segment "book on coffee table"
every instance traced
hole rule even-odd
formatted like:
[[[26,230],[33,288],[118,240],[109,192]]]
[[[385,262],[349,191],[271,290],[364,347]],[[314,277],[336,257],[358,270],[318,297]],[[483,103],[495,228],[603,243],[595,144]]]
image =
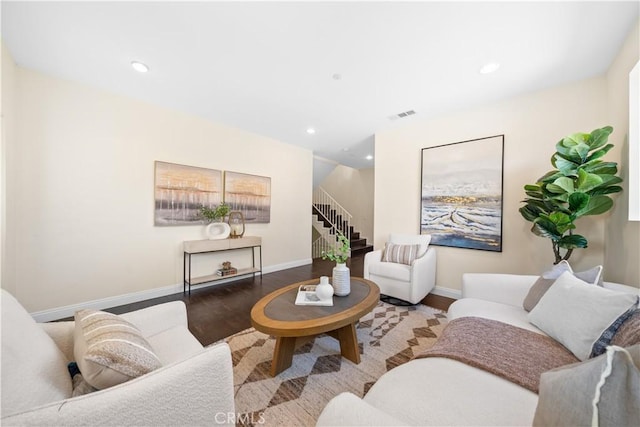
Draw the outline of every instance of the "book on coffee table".
[[[295,303],[297,305],[325,306],[333,306],[333,298],[331,298],[324,300],[319,299],[315,291],[316,285],[304,285],[299,287]]]

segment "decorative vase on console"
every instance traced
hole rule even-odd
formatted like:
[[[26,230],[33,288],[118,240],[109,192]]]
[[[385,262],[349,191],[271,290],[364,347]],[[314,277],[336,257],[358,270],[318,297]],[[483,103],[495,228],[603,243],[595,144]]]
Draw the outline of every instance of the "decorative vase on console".
[[[322,253],[322,259],[329,259],[336,262],[336,266],[333,270],[332,283],[334,290],[334,295],[339,296],[345,296],[350,294],[350,271],[346,264],[346,262],[350,254],[350,241],[339,231],[337,231],[337,244],[335,249],[331,249]]]
[[[205,233],[208,239],[212,240],[225,239],[229,237],[231,229],[229,224],[223,222],[224,217],[228,214],[230,209],[228,205],[224,203],[222,203],[214,209],[204,206],[200,206],[199,215],[209,222],[205,230]]]

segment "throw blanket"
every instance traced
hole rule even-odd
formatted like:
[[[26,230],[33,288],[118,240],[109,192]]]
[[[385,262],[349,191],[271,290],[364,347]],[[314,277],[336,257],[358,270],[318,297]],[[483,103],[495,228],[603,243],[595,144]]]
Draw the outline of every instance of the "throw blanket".
[[[442,335],[431,348],[416,356],[416,358],[435,357],[450,358],[497,375],[532,391],[538,393],[540,374],[551,369],[580,361],[572,353],[552,338],[527,330],[497,321],[475,317],[462,317],[449,322]]]

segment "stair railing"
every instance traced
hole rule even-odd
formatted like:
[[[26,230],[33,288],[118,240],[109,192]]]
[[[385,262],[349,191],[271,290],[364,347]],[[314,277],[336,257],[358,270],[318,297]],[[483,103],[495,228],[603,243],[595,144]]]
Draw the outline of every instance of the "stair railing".
[[[313,205],[316,212],[329,224],[329,233],[323,233],[319,230],[321,236],[312,243],[312,252],[314,257],[319,257],[323,251],[336,247],[337,243],[337,232],[342,233],[349,241],[351,237],[351,228],[353,216],[330,195],[321,187],[317,187],[313,193]]]

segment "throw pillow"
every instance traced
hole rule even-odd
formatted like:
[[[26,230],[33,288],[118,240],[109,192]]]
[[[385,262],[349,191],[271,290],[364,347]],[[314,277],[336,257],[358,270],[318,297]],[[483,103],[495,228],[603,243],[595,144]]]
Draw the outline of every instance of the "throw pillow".
[[[632,306],[632,307],[616,319],[600,336],[593,345],[591,355],[590,353],[589,359],[605,353],[606,349],[612,342],[613,337],[617,334],[618,330],[632,318],[634,314],[638,311],[636,306]],[[639,343],[637,342],[626,344],[622,347]]]
[[[116,315],[102,311],[90,310],[82,310],[75,313],[74,355],[79,368],[85,381],[97,389],[103,389],[116,385],[145,374],[161,367],[161,362],[139,330],[135,326]]]
[[[629,347],[640,343],[640,309],[636,309],[633,313],[619,328],[611,340],[611,345],[614,345],[622,347]]]
[[[638,297],[633,295],[590,285],[577,278],[567,271],[561,275],[542,297],[539,302],[528,315],[529,321],[566,347],[580,360],[586,360],[592,352],[593,345],[606,329],[619,317],[637,303]]]
[[[411,265],[417,257],[420,245],[416,244],[412,245],[402,245],[387,243],[383,251],[381,261],[384,262],[390,262]]]
[[[603,286],[602,271],[602,266],[597,266],[583,272],[574,272],[567,260],[563,260],[557,264],[550,270],[542,274],[530,289],[523,302],[523,307],[527,312],[531,311],[559,276],[565,272],[570,272],[575,276],[589,284],[595,284],[599,286]]]
[[[606,354],[582,363],[572,364],[543,373],[540,378],[539,398],[533,422],[533,426],[588,425],[635,426],[640,425],[640,344],[626,349],[610,346]]]

